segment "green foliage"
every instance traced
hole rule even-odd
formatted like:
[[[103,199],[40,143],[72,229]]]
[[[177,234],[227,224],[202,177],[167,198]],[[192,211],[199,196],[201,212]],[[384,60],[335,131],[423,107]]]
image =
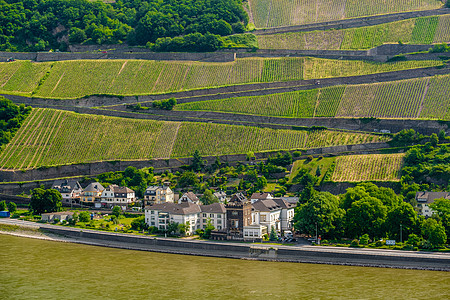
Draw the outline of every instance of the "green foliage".
[[[77,225],[76,224],[79,220],[79,216],[78,212],[74,212],[74,214],[73,214],[71,219],[69,220],[69,224],[73,226],[73,225]]]
[[[430,218],[425,220],[422,224],[421,230],[423,235],[427,240],[432,248],[436,248],[444,244],[447,240],[447,236],[445,232],[445,227],[434,219]]]
[[[135,191],[135,192],[138,197],[143,197],[145,190],[149,184],[153,182],[154,179],[153,168],[139,169],[130,166],[125,169],[125,171],[109,172],[103,173],[97,176],[96,179],[98,182],[111,184],[115,184],[121,186],[125,186]]]
[[[286,152],[283,154],[280,152],[278,152],[276,156],[271,156],[267,159],[267,163],[270,164],[272,164],[278,166],[286,167],[292,164],[293,161],[292,156],[290,152]]]
[[[367,234],[363,234],[365,235],[362,235],[359,241],[360,244],[363,245],[367,245],[369,242],[369,235]]]
[[[172,110],[175,106],[177,103],[176,99],[174,98],[169,98],[171,99],[161,100],[156,100],[152,102],[152,105],[154,108],[166,110]]]
[[[441,44],[437,44],[433,45],[433,47],[428,51],[431,53],[439,53],[450,52],[450,46],[447,45],[447,43],[443,43]]]
[[[83,211],[79,214],[79,218],[78,216],[80,222],[84,222],[85,223],[90,221],[91,217],[90,218],[90,213],[87,211]]]
[[[258,47],[258,42],[257,37],[253,34],[237,34],[229,36],[223,38],[224,48],[248,48],[257,49]],[[236,28],[233,30],[236,32],[242,30],[242,28]],[[238,23],[236,24],[241,24],[242,23]],[[237,27],[241,26],[237,25]]]
[[[142,230],[146,230],[148,229],[148,225],[145,221],[145,216],[141,216],[137,218],[136,218],[132,221],[130,225],[133,230],[141,231]]]
[[[191,169],[194,171],[198,172],[200,171],[205,167],[206,163],[200,155],[199,151],[197,150],[195,150],[192,161],[191,165]]]
[[[211,237],[211,233],[215,228],[212,224],[210,219],[208,219],[207,222],[207,224],[204,230],[204,232],[202,238],[209,239]]]
[[[2,201],[0,201],[0,211],[6,211],[7,207],[6,201],[4,200]]]
[[[414,129],[404,129],[394,135],[391,143],[395,145],[407,145],[415,143],[417,143],[424,138],[421,134],[417,133]]]
[[[343,209],[339,207],[339,199],[335,196],[327,192],[311,192],[311,198],[305,203],[300,205],[295,209],[294,224],[294,228],[302,233],[306,233],[311,235],[315,235],[317,230],[318,234],[326,238],[331,238],[340,237],[343,232],[343,220],[345,213]]]
[[[122,216],[122,209],[118,206],[114,206],[112,210],[112,214],[116,216],[118,218],[121,214]]]
[[[43,213],[50,212],[60,211],[62,206],[62,197],[60,193],[56,190],[52,189],[47,189],[47,190],[40,188],[34,188],[32,192],[30,203],[30,210],[34,213],[39,214]]]
[[[217,203],[220,201],[212,194],[214,193],[210,190],[205,190],[204,194],[203,195],[200,199],[203,205],[208,205],[213,203]]]
[[[1,96],[0,97],[0,146],[8,143],[13,137],[25,119],[31,111],[31,107],[26,107],[22,104],[19,106],[16,105],[11,101]]]
[[[12,216],[16,211],[17,209],[17,205],[14,202],[10,202],[7,204],[8,210]],[[2,210],[0,206],[0,211]],[[0,205],[1,207],[1,203],[0,201]]]
[[[180,178],[179,178],[177,186],[180,187],[184,187],[193,186],[199,183],[199,180],[196,173],[189,171],[185,172],[184,172]]]
[[[228,35],[234,32],[241,33],[248,22],[248,16],[244,10],[240,1],[236,0],[227,1],[223,0],[209,1],[178,0],[167,2],[153,0],[147,1],[139,0],[135,1],[127,0],[109,3],[103,3],[98,1],[78,0],[61,1],[55,0],[44,1],[40,0],[34,2],[18,1],[0,3],[0,23],[9,25],[0,32],[0,50],[10,50],[41,51],[48,47],[63,49],[67,48],[66,39],[61,38],[68,34],[70,44],[74,43],[93,44],[116,44],[126,42],[130,44],[144,45],[149,42],[157,44],[159,39],[170,38],[182,40],[193,45],[192,51],[202,51],[202,45],[192,43],[192,35],[210,36],[217,35]]]
[[[271,229],[269,239],[271,241],[277,241],[278,239],[277,233],[274,226],[272,226]]]

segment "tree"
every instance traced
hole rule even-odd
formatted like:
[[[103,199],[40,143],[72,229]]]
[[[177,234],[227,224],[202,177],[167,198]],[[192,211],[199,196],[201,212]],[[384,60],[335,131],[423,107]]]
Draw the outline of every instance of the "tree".
[[[112,210],[112,214],[114,215],[118,218],[122,213],[122,209],[118,206],[114,206]]]
[[[76,211],[72,216],[73,217],[69,220],[69,224],[72,225],[76,225],[76,224],[79,220],[79,215]]]
[[[17,209],[17,205],[13,202],[10,202],[7,204],[8,210],[9,211],[11,215],[15,213]]]
[[[402,234],[403,240],[411,234],[416,232],[417,222],[417,215],[413,207],[409,203],[403,202],[399,205],[388,212],[387,217],[385,224],[387,232],[389,233],[389,237],[393,239],[400,240],[400,230]]]
[[[274,226],[273,227],[272,225],[270,234],[269,239],[271,241],[277,241],[278,239],[277,233]]]
[[[198,150],[195,150],[194,154],[193,155],[193,159],[191,164],[191,168],[192,170],[197,172],[201,171],[204,167],[205,166],[205,162],[201,156],[200,155]]]
[[[441,199],[437,199],[432,203],[428,206],[432,209],[434,215],[437,216],[440,220],[445,229],[447,237],[450,237],[450,199],[439,198]]]
[[[430,141],[432,146],[435,147],[436,147],[439,142],[439,140],[438,136],[434,133],[430,136]]]
[[[375,237],[384,235],[382,230],[386,216],[387,210],[386,208],[380,200],[376,198],[368,196],[356,201],[352,203],[350,208],[347,211],[345,220],[347,231],[347,235],[350,237],[358,237],[366,233],[373,238]]]
[[[177,232],[179,223],[175,222],[170,222],[167,226],[167,233],[171,235],[171,234],[175,234]]]
[[[445,244],[447,237],[444,226],[434,219],[432,218],[427,218],[422,224],[422,228],[421,228],[423,236],[427,239],[430,244],[432,248],[438,247],[441,245]]]
[[[33,213],[42,214],[40,213],[60,211],[62,205],[62,197],[59,191],[53,189],[49,189],[45,190],[41,188],[35,188],[32,192],[30,203],[30,209]]]
[[[183,187],[192,186],[199,183],[199,180],[197,176],[194,172],[188,171],[189,172],[184,172],[178,181],[178,185],[179,187]]]
[[[6,202],[3,200],[4,201],[0,201],[0,211],[5,211],[7,208]]]
[[[87,211],[82,211],[79,215],[79,221],[82,222],[89,222],[90,218],[90,213]]]
[[[145,216],[140,216],[132,221],[131,224],[130,223],[132,229],[135,230],[139,231],[142,230],[146,230],[148,229],[148,225],[145,221]]]
[[[339,207],[339,199],[330,193],[326,192],[318,192],[314,191],[310,199],[305,203],[295,208],[294,223],[294,228],[300,232],[315,236],[317,230],[319,234],[326,237],[337,238],[341,237],[343,233],[343,219],[345,212],[342,208]]]
[[[205,226],[204,232],[202,238],[209,239],[211,237],[211,233],[215,228],[212,224],[211,219],[208,218],[206,228]]]
[[[205,190],[204,194],[203,195],[200,199],[203,204],[204,205],[208,205],[214,203],[218,203],[219,201],[217,197],[215,197],[211,190]]]

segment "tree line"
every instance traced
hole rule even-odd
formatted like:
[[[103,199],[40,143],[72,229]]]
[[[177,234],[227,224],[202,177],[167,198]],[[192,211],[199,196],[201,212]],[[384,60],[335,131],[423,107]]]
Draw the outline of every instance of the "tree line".
[[[241,0],[175,0],[169,1],[145,0],[119,0],[113,3],[104,3],[100,1],[76,0],[0,0],[0,51],[41,51],[49,48],[64,51],[69,44],[115,44],[126,43],[130,45],[147,45],[157,50],[169,49],[168,43],[173,46],[182,44],[182,51],[212,51],[224,45],[220,37],[243,32],[248,22],[248,16],[242,6]]]

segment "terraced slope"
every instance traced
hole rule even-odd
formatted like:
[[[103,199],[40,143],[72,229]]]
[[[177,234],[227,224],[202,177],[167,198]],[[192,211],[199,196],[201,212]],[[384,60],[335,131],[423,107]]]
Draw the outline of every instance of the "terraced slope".
[[[375,15],[409,11],[437,9],[444,4],[438,0],[276,0],[249,0],[250,8],[256,28],[265,28],[306,24],[323,22]]]
[[[401,153],[402,154],[383,154],[361,155],[341,156],[336,158],[334,170],[331,180],[335,182],[349,182],[372,181],[399,181],[401,169],[403,165],[405,154]]]
[[[450,42],[450,15],[441,15],[443,16],[423,17],[371,26],[338,30],[284,33],[268,35],[258,35],[257,37],[259,48],[264,49],[320,50],[361,50],[370,49],[388,43],[396,43],[401,42],[407,44],[429,44],[446,42]]]
[[[348,60],[335,60],[304,57],[292,58],[284,57],[282,58],[253,58],[239,59],[230,63],[214,63],[163,61],[131,60],[93,60],[65,61],[49,63],[36,63],[26,62],[0,63],[0,92],[4,93],[30,95],[47,98],[63,99],[78,98],[88,95],[98,94],[131,95],[153,94],[233,85],[265,82],[284,81],[361,75],[442,65],[440,61],[412,61],[389,63],[378,63]]]
[[[117,118],[82,114],[48,109],[34,109],[13,139],[0,154],[0,169],[22,169],[110,160],[144,160],[153,158],[188,157],[197,149],[203,155],[221,155],[273,150],[307,148],[383,141],[388,138],[378,135],[348,132],[328,131],[278,130],[266,128],[187,122],[181,123]]]
[[[227,99],[184,103],[176,106],[175,110],[196,111],[210,111],[249,114],[267,116],[294,117],[367,117],[390,118],[426,118],[450,120],[450,75],[440,76],[371,84],[339,86],[310,90],[260,96],[232,98]]]

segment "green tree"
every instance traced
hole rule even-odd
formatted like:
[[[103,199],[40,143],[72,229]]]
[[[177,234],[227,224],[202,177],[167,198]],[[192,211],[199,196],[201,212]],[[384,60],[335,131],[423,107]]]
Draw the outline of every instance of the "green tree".
[[[430,137],[430,142],[433,147],[436,147],[437,146],[439,142],[439,138],[438,137],[434,132]]]
[[[208,205],[213,203],[217,203],[219,202],[218,198],[214,196],[213,192],[210,190],[205,190],[204,194],[203,195],[200,199],[203,204],[204,205]]]
[[[141,231],[142,230],[146,230],[148,229],[148,225],[145,221],[145,216],[141,216],[137,218],[136,218],[132,221],[130,225],[133,230]]]
[[[274,226],[273,227],[272,225],[270,234],[269,239],[271,241],[277,241],[278,239],[277,233]]]
[[[204,232],[202,238],[209,239],[211,237],[211,233],[215,228],[212,224],[211,220],[208,217],[206,228],[205,226]]]
[[[409,203],[403,202],[399,205],[388,212],[387,217],[385,224],[387,232],[389,233],[389,237],[393,239],[400,240],[400,230],[402,234],[403,240],[411,234],[416,232],[417,224],[417,214],[412,206]]]
[[[83,211],[79,214],[79,218],[78,216],[80,222],[84,222],[85,223],[90,221],[90,213],[87,211]]]
[[[30,203],[30,209],[33,213],[42,214],[40,213],[60,211],[62,205],[62,196],[58,191],[53,189],[49,189],[45,190],[41,188],[35,188],[32,192]]]
[[[3,199],[3,201],[0,201],[0,211],[6,211],[7,207],[6,203]]]
[[[175,222],[170,222],[167,226],[167,233],[170,235],[175,234],[177,232],[179,223]]]
[[[8,210],[9,211],[11,215],[15,213],[17,209],[17,205],[13,202],[10,202],[7,204]]]
[[[184,172],[178,181],[178,185],[179,187],[183,187],[192,186],[199,183],[199,180],[196,174],[196,173],[189,171],[185,172]]]
[[[343,218],[345,213],[343,209],[339,207],[339,199],[335,196],[327,192],[313,192],[312,196],[306,203],[302,204],[295,209],[294,222],[294,228],[300,232],[315,236],[317,230],[320,235],[329,238],[338,238],[342,236],[343,232]]]
[[[118,218],[122,213],[122,209],[118,206],[114,206],[112,210],[112,214],[114,215]]]
[[[73,214],[71,219],[69,220],[69,224],[72,225],[76,225],[76,224],[79,220],[79,216],[78,212],[74,212],[74,214]]]
[[[447,237],[450,237],[450,199],[439,198],[441,199],[437,199],[432,203],[428,206],[432,209],[434,215],[436,215],[440,220],[445,229]]]
[[[380,200],[376,198],[368,196],[356,201],[352,203],[350,208],[347,210],[345,220],[348,237],[357,237],[367,233],[373,238],[378,236],[384,236],[382,229],[386,218],[387,210],[386,208]]]
[[[205,165],[205,161],[203,159],[200,155],[199,151],[197,150],[195,150],[192,161],[191,165],[191,169],[194,171],[198,172],[202,170],[203,169]]]
[[[427,218],[422,224],[421,230],[423,235],[427,240],[432,248],[438,247],[446,243],[447,237],[444,226],[434,219],[432,218]]]

